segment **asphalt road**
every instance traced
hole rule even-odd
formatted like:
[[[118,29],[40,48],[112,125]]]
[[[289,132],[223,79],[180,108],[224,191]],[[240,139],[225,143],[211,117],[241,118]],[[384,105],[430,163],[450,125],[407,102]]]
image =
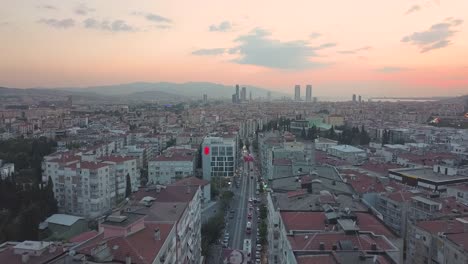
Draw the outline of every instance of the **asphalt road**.
[[[228,248],[243,250],[244,239],[252,239],[252,260],[254,260],[255,254],[256,241],[257,221],[258,213],[255,205],[253,212],[251,221],[247,218],[248,212],[248,199],[255,197],[256,187],[256,175],[254,175],[255,171],[253,162],[245,163],[242,161],[238,163],[241,165],[241,174],[239,178],[240,184],[239,188],[233,183],[231,189],[234,193],[234,198],[230,210],[235,210],[232,219],[229,212],[227,215],[226,220],[226,229],[229,233],[229,239]],[[248,221],[252,222],[252,231],[250,235],[246,234],[246,226]],[[252,168],[254,172],[250,172]],[[253,179],[249,178],[253,175]]]

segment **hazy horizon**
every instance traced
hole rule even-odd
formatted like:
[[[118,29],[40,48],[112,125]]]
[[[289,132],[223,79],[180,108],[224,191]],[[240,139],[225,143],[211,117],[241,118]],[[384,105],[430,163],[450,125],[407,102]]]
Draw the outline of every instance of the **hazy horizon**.
[[[463,59],[468,57],[466,24],[468,5],[467,0],[442,1],[434,0],[341,2],[337,0],[321,2],[303,0],[290,2],[252,1],[221,2],[213,0],[205,1],[160,1],[141,0],[134,4],[124,0],[108,1],[44,1],[19,0],[4,2],[0,11],[0,34],[7,37],[0,45],[0,86],[19,88],[87,87],[142,82],[209,82],[232,86],[239,83],[291,94],[295,84],[300,84],[305,95],[305,84],[313,84],[314,96],[343,98],[355,93],[369,97],[380,96],[456,96],[468,93],[468,63]]]

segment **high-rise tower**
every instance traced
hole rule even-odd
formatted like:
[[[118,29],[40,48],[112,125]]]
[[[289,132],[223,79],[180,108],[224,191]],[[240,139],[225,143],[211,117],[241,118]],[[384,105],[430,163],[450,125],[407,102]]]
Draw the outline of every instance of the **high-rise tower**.
[[[242,87],[241,94],[241,101],[246,101],[247,96],[246,91],[246,87]]]
[[[300,96],[300,85],[295,85],[295,95],[294,100],[296,101],[300,101],[301,97]]]
[[[307,85],[306,88],[306,102],[311,102],[312,100],[312,85]]]

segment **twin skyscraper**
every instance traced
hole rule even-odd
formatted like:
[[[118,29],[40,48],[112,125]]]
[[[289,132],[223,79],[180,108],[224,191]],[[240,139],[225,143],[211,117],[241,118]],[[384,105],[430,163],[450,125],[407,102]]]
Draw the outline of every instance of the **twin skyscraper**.
[[[310,85],[306,85],[306,96],[305,101],[308,102],[312,102],[312,85],[308,84]],[[302,101],[301,98],[301,86],[299,85],[295,85],[295,92],[294,101]]]

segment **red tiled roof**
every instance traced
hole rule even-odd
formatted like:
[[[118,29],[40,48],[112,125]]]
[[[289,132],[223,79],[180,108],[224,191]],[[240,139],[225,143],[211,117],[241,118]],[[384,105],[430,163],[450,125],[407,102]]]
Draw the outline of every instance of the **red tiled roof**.
[[[357,223],[361,232],[365,231],[369,231],[372,232],[377,235],[383,235],[387,237],[388,238],[394,238],[395,236],[386,226],[377,219],[374,215],[367,213],[356,212],[357,219]]]
[[[69,242],[76,243],[80,243],[88,240],[96,236],[98,233],[98,232],[93,230],[91,231],[85,232],[73,237],[69,239]]]
[[[99,158],[103,161],[108,161],[118,163],[120,163],[132,160],[137,160],[133,157],[119,156],[106,156]]]
[[[353,235],[348,235],[341,233],[317,233],[315,234],[303,235],[299,235],[287,236],[293,250],[314,250],[318,251],[319,249],[320,242],[324,242],[325,250],[332,250],[333,244],[338,245],[339,241],[343,241],[348,240],[352,242],[353,246],[358,247],[359,250],[371,250],[371,246],[374,242],[377,246],[378,250],[391,250],[396,248],[382,237],[377,236],[373,236],[365,234]]]
[[[49,160],[49,162],[66,163],[72,162],[75,161],[80,161],[81,159],[81,157],[77,156],[71,156],[63,155],[62,157]]]
[[[464,232],[466,233],[451,234],[447,235],[447,239],[448,239],[459,246],[463,248],[465,252],[468,252],[468,232]]]
[[[284,224],[287,231],[296,230],[308,230],[312,231],[317,230],[325,230],[326,226],[325,223],[326,218],[324,212],[291,212],[281,211],[280,214]]]
[[[207,180],[201,179],[193,176],[191,177],[184,178],[170,185],[179,186],[187,186],[185,185],[194,186],[205,186],[211,183]]]
[[[105,167],[109,166],[109,164],[107,164],[99,162],[91,162],[85,161],[80,163],[80,167],[81,169],[96,170]]]
[[[418,227],[426,231],[431,233],[436,234],[440,232],[449,233],[459,233],[464,231],[464,228],[463,223],[460,222],[455,220],[431,220],[427,221],[421,221],[416,224],[417,226]]]
[[[338,171],[349,181],[347,181],[353,188],[356,192],[362,194],[362,193],[375,192],[380,193],[385,191],[385,186],[380,182],[378,182],[378,178],[369,176],[354,170],[345,169],[347,170],[342,170]]]
[[[112,252],[114,261],[125,261],[127,256],[131,256],[132,263],[139,264],[148,264],[153,262],[167,238],[174,225],[173,223],[157,223],[145,222],[145,228],[135,233],[125,237],[112,237],[105,239],[101,236],[98,237],[77,250],[77,252],[88,255],[90,255],[93,248],[95,248],[100,242],[105,241]],[[159,227],[160,233],[160,240],[155,240],[154,235],[154,230]]]

